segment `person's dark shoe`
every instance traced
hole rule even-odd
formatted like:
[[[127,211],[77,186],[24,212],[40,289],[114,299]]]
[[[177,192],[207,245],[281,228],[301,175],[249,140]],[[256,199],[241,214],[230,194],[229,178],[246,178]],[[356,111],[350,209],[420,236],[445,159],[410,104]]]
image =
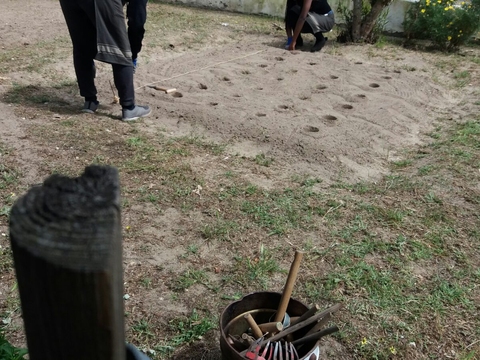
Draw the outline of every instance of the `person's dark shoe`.
[[[299,35],[296,42],[296,47],[303,47],[304,44],[303,39],[301,36],[302,35]]]
[[[130,109],[122,109],[122,121],[133,121],[143,117],[145,117],[151,114],[151,110],[149,106],[144,106],[136,105],[133,109],[129,110]]]
[[[327,40],[328,39],[322,36],[320,39],[320,37],[316,37],[316,41],[314,45],[313,46],[310,51],[312,52],[316,52],[321,50],[324,47]]]
[[[81,111],[85,113],[89,113],[91,114],[95,113],[98,108],[99,104],[99,102],[97,101],[85,101],[84,105]]]

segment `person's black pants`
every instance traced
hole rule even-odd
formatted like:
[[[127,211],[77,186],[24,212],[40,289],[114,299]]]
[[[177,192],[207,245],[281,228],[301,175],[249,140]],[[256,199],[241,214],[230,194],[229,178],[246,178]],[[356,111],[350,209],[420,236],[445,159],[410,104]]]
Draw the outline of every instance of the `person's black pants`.
[[[95,9],[94,0],[60,0],[60,4],[64,15],[73,45],[73,58],[75,71],[81,96],[91,99],[96,98],[97,90],[94,81],[95,71],[93,65],[93,61],[97,53],[97,33],[95,21]],[[135,101],[133,81],[133,67],[116,64],[112,64],[115,85],[118,91],[121,106],[128,107],[134,105]]]
[[[333,12],[329,12],[328,14],[318,14],[314,12],[309,12],[302,29],[300,33],[309,33],[314,34],[317,38],[323,38],[322,33],[330,31],[333,27],[335,23]],[[286,24],[294,30],[300,15],[301,7],[297,5],[287,9],[286,16]]]
[[[148,0],[129,0],[127,7],[128,29],[128,35],[130,43],[132,54],[132,59],[137,59],[139,51],[141,51],[143,38],[144,38],[145,30],[144,26],[147,18],[147,13],[146,9]]]
[[[294,31],[298,20],[300,15],[300,8],[299,6],[295,6],[287,10],[286,15],[286,24]],[[305,21],[305,22],[301,31],[301,33],[308,33],[313,34],[313,30],[311,26]]]

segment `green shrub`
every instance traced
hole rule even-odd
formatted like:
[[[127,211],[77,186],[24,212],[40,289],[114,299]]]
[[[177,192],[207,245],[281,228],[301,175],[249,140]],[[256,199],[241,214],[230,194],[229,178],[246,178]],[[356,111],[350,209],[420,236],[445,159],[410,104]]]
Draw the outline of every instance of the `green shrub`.
[[[3,360],[25,360],[24,355],[25,355],[29,352],[25,349],[23,349],[17,348],[10,344],[5,338],[2,329],[0,329],[0,359]]]
[[[446,51],[454,50],[464,43],[480,29],[480,0],[463,1],[459,2],[448,0],[420,0],[420,2],[411,5],[407,12],[404,26],[408,39],[426,39],[431,40],[432,44],[437,48]]]

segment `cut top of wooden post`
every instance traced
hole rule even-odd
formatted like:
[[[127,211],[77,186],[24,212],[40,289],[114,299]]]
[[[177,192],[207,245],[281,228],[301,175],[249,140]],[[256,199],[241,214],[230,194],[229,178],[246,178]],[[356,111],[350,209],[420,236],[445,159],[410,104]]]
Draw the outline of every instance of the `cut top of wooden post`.
[[[49,177],[42,186],[33,187],[13,205],[10,218],[10,236],[30,360],[125,360],[122,254],[120,203],[120,188],[117,169],[105,166],[86,167],[84,174],[77,179],[56,175]]]
[[[26,249],[34,255],[43,259],[50,263],[69,269],[93,271],[103,269],[112,250],[111,233],[119,230],[107,225],[118,225],[120,220],[120,189],[117,169],[110,167],[91,166],[86,168],[84,173],[81,177],[73,179],[58,175],[54,175],[45,180],[44,184],[33,188],[16,202],[12,209],[10,219],[10,232],[19,247]]]

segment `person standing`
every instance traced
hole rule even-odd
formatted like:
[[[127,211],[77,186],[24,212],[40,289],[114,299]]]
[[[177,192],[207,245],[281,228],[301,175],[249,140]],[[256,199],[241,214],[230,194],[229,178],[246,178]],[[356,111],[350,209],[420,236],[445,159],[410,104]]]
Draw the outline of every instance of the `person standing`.
[[[295,50],[301,33],[312,33],[316,39],[314,46],[311,48],[311,52],[320,51],[324,46],[327,40],[323,35],[323,33],[328,32],[333,28],[335,21],[333,12],[327,0],[300,0],[300,4],[296,4],[287,9],[286,14],[286,25],[287,35],[291,40],[288,46],[288,50]]]
[[[142,48],[142,44],[145,32],[145,28],[144,28],[147,18],[147,4],[148,0],[127,0],[127,4],[126,13],[128,21],[127,23],[128,27],[128,36],[131,48],[132,54],[132,61],[135,73],[137,66],[138,53],[139,54]]]
[[[82,112],[93,113],[98,109],[97,91],[94,80],[95,76],[95,66],[92,66],[94,59],[111,64],[115,83],[122,108],[122,121],[129,121],[148,116],[152,110],[147,106],[135,105],[135,97],[133,79],[132,55],[125,24],[122,0],[59,0],[73,45],[73,61],[80,93],[86,100]]]

